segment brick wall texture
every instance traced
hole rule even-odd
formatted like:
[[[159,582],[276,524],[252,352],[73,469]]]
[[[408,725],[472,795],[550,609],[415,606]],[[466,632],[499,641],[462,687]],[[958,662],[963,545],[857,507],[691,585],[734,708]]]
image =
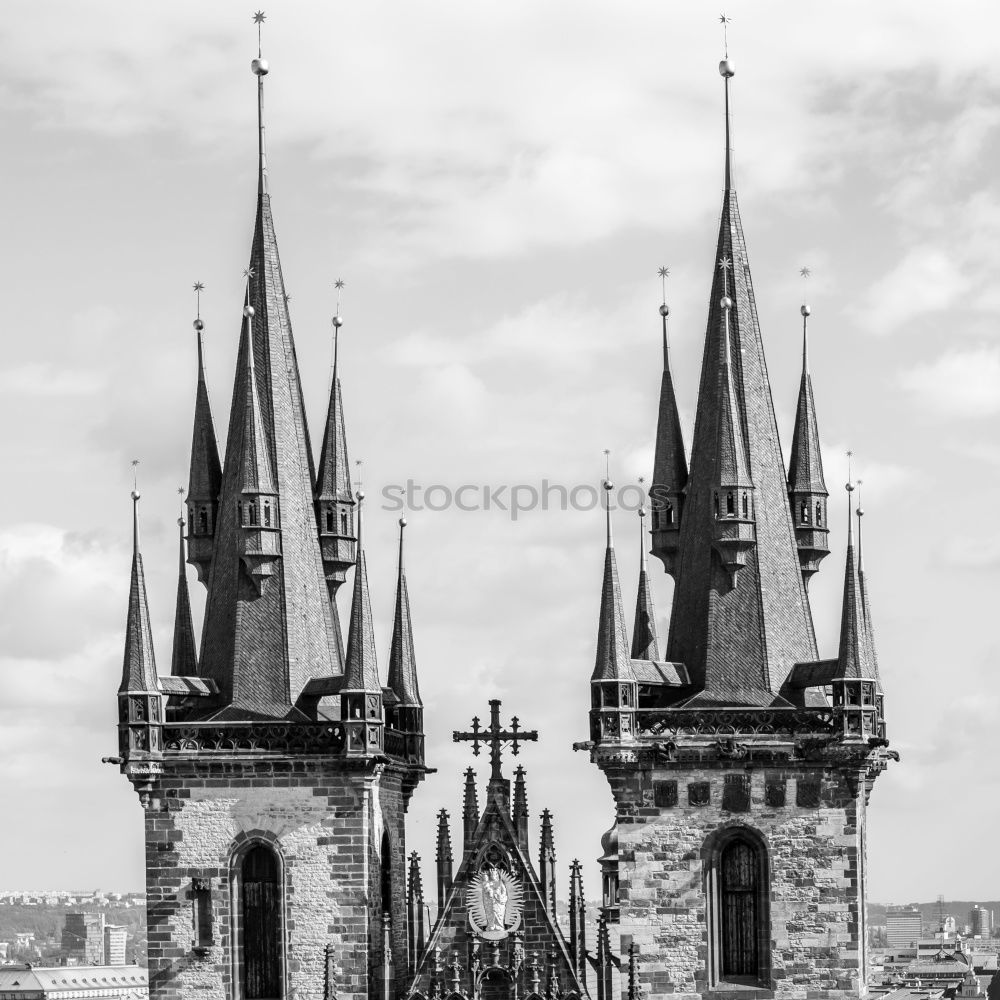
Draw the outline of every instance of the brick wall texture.
[[[386,769],[341,770],[319,761],[246,761],[230,762],[195,761],[171,763],[168,773],[158,780],[145,813],[150,1000],[178,1000],[195,996],[202,1000],[224,1000],[240,993],[233,989],[233,854],[255,837],[273,844],[280,858],[285,951],[284,994],[300,1000],[322,1000],[326,977],[325,954],[331,946],[333,989],[340,1000],[368,997],[372,963],[382,952],[381,854],[384,832],[388,832],[393,872],[402,873],[405,854],[404,808],[399,776]],[[200,952],[196,947],[192,879],[210,879],[213,944]],[[394,963],[405,969],[406,944],[402,877],[391,882]]]
[[[766,845],[770,872],[770,988],[761,995],[800,1000],[857,997],[864,992],[864,795],[855,798],[843,776],[829,770],[798,768],[708,770],[673,765],[669,770],[608,770],[618,806],[620,867],[621,933],[630,936],[640,949],[640,984],[647,1000],[665,997],[692,999],[727,991],[727,984],[710,982],[708,862],[703,858],[706,843],[728,827],[743,826],[754,830]],[[687,786],[707,782],[710,788],[706,805],[692,805]],[[677,781],[676,805],[658,805],[676,800],[663,783]],[[733,789],[749,781],[749,803]]]

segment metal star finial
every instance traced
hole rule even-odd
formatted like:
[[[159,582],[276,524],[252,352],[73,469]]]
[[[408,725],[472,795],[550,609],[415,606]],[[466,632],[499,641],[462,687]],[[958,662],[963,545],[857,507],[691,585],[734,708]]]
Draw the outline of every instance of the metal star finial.
[[[799,271],[800,276],[804,278],[809,278],[811,274],[811,269],[807,266],[803,266]]]
[[[355,463],[357,469],[356,484],[356,489],[359,491],[363,491],[363,467],[364,463],[362,459],[357,459]]]
[[[266,20],[266,16],[265,12],[261,11],[257,11],[253,16],[253,20],[255,24],[260,25]]]
[[[855,486],[852,480],[852,465],[853,451],[849,450],[846,453],[848,465],[848,480],[844,487],[849,494],[854,491]]]
[[[661,279],[661,283],[662,299],[664,303],[666,298],[665,289],[665,283],[670,274],[670,269],[666,266],[661,266],[657,272]]]
[[[206,286],[200,281],[196,281],[192,287],[196,294],[196,318],[200,319],[200,295]]]
[[[721,257],[718,263],[718,267],[722,270],[727,271],[731,268],[731,260],[726,257]]]
[[[337,293],[336,313],[339,317],[341,304],[341,292],[345,285],[344,280],[339,278],[333,283]]]
[[[249,280],[255,278],[255,270],[251,267],[246,267],[242,273],[244,278]]]
[[[724,34],[724,42],[725,58],[728,58],[728,24],[732,22],[732,18],[723,13],[719,17],[719,23],[723,24]]]
[[[137,483],[137,468],[140,463],[140,459],[132,459],[131,463],[133,474],[133,492],[138,494]]]

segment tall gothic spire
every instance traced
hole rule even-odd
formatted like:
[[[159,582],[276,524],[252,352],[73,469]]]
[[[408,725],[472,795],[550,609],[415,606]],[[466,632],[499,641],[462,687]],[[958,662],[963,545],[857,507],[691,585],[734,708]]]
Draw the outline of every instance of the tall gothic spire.
[[[808,320],[811,310],[808,304],[803,304],[800,309],[803,327],[802,346],[802,369],[788,472],[788,494],[802,574],[806,583],[818,569],[820,561],[828,554],[827,490],[825,484],[808,351]]]
[[[216,681],[225,705],[220,718],[297,717],[296,703],[308,680],[341,672],[336,630],[322,562],[314,508],[314,468],[294,342],[274,227],[265,159],[263,97],[267,62],[259,55],[251,65],[257,81],[258,125],[258,184],[255,225],[247,274],[247,307],[252,310],[241,340],[227,440],[213,559],[201,649],[200,673]],[[244,491],[250,459],[269,474],[274,491],[272,509],[273,571],[262,589],[248,563],[246,515],[251,512]],[[261,532],[265,530],[261,497],[257,513]],[[259,411],[253,412],[254,387]]]
[[[644,521],[646,513],[644,508],[640,508],[638,512],[640,531],[640,570],[632,640],[631,659],[656,661],[660,659],[659,646],[656,628],[656,619],[647,569],[645,546]]]
[[[404,533],[407,522],[405,518],[400,518],[398,573],[394,619],[390,650],[388,685],[404,706],[422,706],[418,686],[408,591],[404,563]]]
[[[853,527],[854,513],[851,509],[851,495],[856,487],[849,481],[846,487],[848,495],[848,532],[838,669],[836,680],[843,679],[874,679],[877,675],[877,667],[873,660],[874,651],[870,642],[865,616],[865,603],[855,551]]]
[[[756,309],[747,251],[733,181],[728,101],[733,65],[727,56],[720,65],[726,93],[725,186],[715,261],[729,261],[730,267],[716,269],[711,295],[685,505],[680,531],[667,660],[684,663],[696,692],[694,704],[768,705],[777,701],[793,664],[817,659],[811,616],[794,543],[782,458]],[[720,483],[723,462],[729,463],[727,475],[753,483]],[[734,559],[743,545],[742,564]]]
[[[669,308],[666,302],[665,282],[670,270],[661,266],[659,273],[663,282],[663,301],[659,309],[662,322],[663,366],[657,424],[653,479],[650,491],[652,548],[653,554],[662,560],[668,574],[674,572],[688,471],[678,409],[669,362],[668,325]]]
[[[184,518],[178,518],[179,542],[179,564],[171,665],[171,676],[197,676],[197,651],[186,572],[184,534]]]
[[[204,286],[198,281],[194,287],[199,299],[199,314],[194,322],[197,341],[197,362],[198,370],[187,498],[189,534],[188,561],[196,568],[199,581],[207,585],[212,554],[222,480],[222,469],[205,374],[203,334],[204,324],[200,316],[200,294]]]
[[[133,549],[122,679],[118,693],[135,692],[159,692],[159,688],[153,643],[153,639],[139,538],[138,504],[140,496],[137,490],[132,491],[133,512]]]
[[[620,679],[634,680],[614,548],[611,521],[611,492],[615,486],[608,477],[603,484],[606,497],[606,550],[595,666],[592,676],[593,681]]]
[[[870,598],[864,566],[863,554],[862,519],[865,513],[861,501],[861,489],[862,483],[860,479],[857,484],[858,498],[858,505],[856,512],[858,527],[858,584],[864,621],[866,644],[869,650],[870,661],[874,669],[874,678],[880,683],[878,660],[870,603]]]

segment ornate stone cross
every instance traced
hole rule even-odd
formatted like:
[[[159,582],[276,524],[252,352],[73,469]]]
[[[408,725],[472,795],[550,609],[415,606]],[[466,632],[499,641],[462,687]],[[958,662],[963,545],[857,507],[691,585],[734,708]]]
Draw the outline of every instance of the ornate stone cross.
[[[478,715],[473,719],[471,731],[467,732],[453,731],[453,742],[472,742],[473,752],[477,757],[480,753],[480,744],[489,745],[492,771],[491,781],[502,780],[501,765],[501,755],[504,744],[509,743],[512,754],[516,756],[519,752],[519,743],[527,741],[537,741],[538,735],[536,730],[526,731],[519,729],[519,720],[515,715],[512,719],[511,728],[508,732],[501,728],[499,717],[500,699],[491,699],[489,703],[490,707],[490,726],[482,730]]]

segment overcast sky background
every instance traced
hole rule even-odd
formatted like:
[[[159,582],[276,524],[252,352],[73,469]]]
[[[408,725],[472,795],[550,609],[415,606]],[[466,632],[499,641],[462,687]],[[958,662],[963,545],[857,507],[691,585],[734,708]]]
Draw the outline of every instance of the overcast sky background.
[[[314,442],[318,446],[328,387],[334,278],[345,278],[341,353],[350,456],[363,459],[370,498],[388,484],[598,483],[607,447],[620,483],[650,475],[660,363],[658,266],[671,266],[673,369],[689,446],[722,188],[722,41],[717,10],[703,3],[553,1],[265,2],[269,181]],[[0,887],[142,887],[142,812],[129,783],[99,758],[113,752],[130,560],[130,459],[140,457],[144,555],[161,672],[168,672],[176,577],[177,486],[186,483],[195,381],[194,280],[202,280],[209,384],[220,439],[226,425],[256,189],[252,9],[237,4],[15,1],[0,22],[5,360],[0,368],[0,791]],[[995,2],[837,2],[731,2],[736,177],[785,455],[798,387],[801,298],[811,301],[812,369],[834,519],[833,552],[810,587],[822,656],[835,656],[842,589],[847,447],[865,484],[866,549],[891,738],[904,759],[879,779],[870,803],[870,899],[877,901],[1000,896],[1000,853],[951,847],[986,843],[996,826],[997,603],[1000,568],[1000,339],[998,333],[1000,86]],[[587,895],[597,896],[599,839],[614,814],[604,777],[570,744],[585,739],[603,556],[600,512],[447,512],[412,512],[407,561],[432,775],[414,795],[408,838],[432,873],[434,814],[443,805],[460,824],[462,772],[472,755],[450,740],[495,695],[541,738],[524,752],[534,842],[541,808],[554,809],[561,895],[572,857],[584,859]],[[383,671],[391,626],[397,514],[371,507],[365,534]],[[630,620],[639,554],[634,514],[616,516],[619,563]],[[672,582],[652,565],[661,637],[666,635]],[[204,592],[189,573],[199,621]]]

